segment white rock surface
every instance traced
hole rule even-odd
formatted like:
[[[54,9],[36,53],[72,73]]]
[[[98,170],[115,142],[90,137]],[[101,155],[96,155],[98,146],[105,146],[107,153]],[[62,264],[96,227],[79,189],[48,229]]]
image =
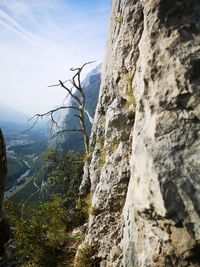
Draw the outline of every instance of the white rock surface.
[[[92,159],[88,170],[88,174],[84,176],[82,186],[90,179],[93,196],[92,205],[98,210],[98,214],[90,216],[88,230],[84,242],[95,243],[98,248],[98,255],[101,267],[115,266],[134,267],[200,266],[200,140],[199,136],[200,122],[200,4],[198,0],[184,0],[180,1],[162,0],[113,0],[113,6],[110,30],[103,70],[101,91],[91,139]]]

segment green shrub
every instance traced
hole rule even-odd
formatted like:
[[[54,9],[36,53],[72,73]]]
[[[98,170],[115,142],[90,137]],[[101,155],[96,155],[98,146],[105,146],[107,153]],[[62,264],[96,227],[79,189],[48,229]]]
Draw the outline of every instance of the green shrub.
[[[135,119],[135,111],[133,110],[128,110],[127,114],[127,118],[131,121]]]
[[[130,72],[126,74],[125,77],[125,82],[126,84],[129,88],[132,87],[133,78],[133,74]]]
[[[82,219],[82,224],[83,224],[87,221],[91,210],[92,204],[92,193],[89,193],[86,197],[82,198],[79,199],[76,204],[76,209],[77,209],[79,213],[79,217],[80,215]]]
[[[115,16],[114,18],[115,22],[119,23],[120,24],[124,23],[123,22],[123,16]]]
[[[18,212],[15,216],[16,209],[7,211],[7,217],[11,223],[15,225],[14,233],[14,237],[16,249],[16,254],[15,256],[22,265],[19,266],[47,266],[51,267],[60,266],[66,266],[62,263],[67,263],[67,266],[74,266],[71,264],[73,261],[79,244],[82,240],[80,236],[72,235],[72,230],[76,227],[81,225],[85,221],[83,217],[84,217],[78,209],[66,209],[64,200],[57,197],[53,201],[42,204],[36,209],[30,208],[27,215],[22,218],[18,216]],[[13,207],[8,203],[6,203],[10,208]]]
[[[29,211],[29,217],[15,220],[15,224],[14,237],[17,249],[17,258],[22,262],[28,265],[33,264],[36,266],[56,266],[56,262],[62,261],[65,257],[65,252],[63,246],[65,244],[67,244],[69,237],[67,230],[66,217],[67,219],[67,213],[63,205],[63,201],[57,197],[54,201],[40,205],[38,209],[33,209]]]
[[[105,149],[100,151],[99,164],[100,167],[103,167],[106,161],[106,153]]]
[[[12,256],[20,266],[40,267],[44,266],[53,267],[65,266],[72,267],[74,262],[75,255],[79,244],[83,239],[82,234],[76,235],[72,234],[74,229],[84,224],[87,220],[90,212],[92,195],[90,194],[84,199],[78,201],[78,193],[83,171],[83,158],[75,152],[70,152],[64,154],[52,149],[46,152],[44,164],[43,174],[46,179],[46,191],[52,196],[49,201],[39,205],[36,210],[26,205],[22,218],[21,213],[21,206],[13,204],[11,201],[7,200],[4,203],[4,214],[11,224],[15,226],[13,234],[14,236],[14,245],[16,248]]]
[[[101,213],[101,209],[98,208],[94,206],[92,206],[91,209],[91,215],[96,216],[97,216]]]
[[[55,150],[51,149],[47,151],[45,158],[44,168],[45,174],[44,174],[46,182],[43,188],[48,195],[53,196],[60,195],[65,198],[70,206],[75,205],[78,196],[79,188],[82,179],[83,169],[83,158],[77,153],[73,151],[69,151],[67,154],[61,153]]]
[[[99,266],[100,260],[97,256],[97,248],[94,244],[90,244],[86,243],[84,247],[80,249],[78,254],[76,258],[75,265],[73,266],[78,267],[95,267]]]
[[[116,137],[115,137],[111,143],[111,147],[113,151],[114,150],[117,148],[121,141],[120,138]]]
[[[84,162],[90,164],[92,157],[92,153],[89,153],[85,155],[83,159]]]

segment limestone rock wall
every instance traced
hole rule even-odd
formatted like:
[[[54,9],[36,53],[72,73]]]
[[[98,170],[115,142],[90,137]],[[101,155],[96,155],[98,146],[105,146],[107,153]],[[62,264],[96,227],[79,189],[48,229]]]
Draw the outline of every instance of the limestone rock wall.
[[[133,87],[137,96],[136,116],[132,139],[131,175],[124,213],[125,222],[124,235],[124,261],[126,266],[200,266],[200,189],[199,185],[200,177],[200,140],[199,136],[200,122],[200,34],[200,1],[167,1],[143,1],[144,27],[139,46],[140,55],[138,59],[136,71],[133,82]]]
[[[7,173],[7,167],[6,150],[3,133],[2,132],[0,128],[0,266],[3,266],[2,261],[2,257],[4,254],[4,244],[8,241],[10,232],[10,230],[8,222],[3,218],[2,217],[2,211],[1,213],[3,198],[4,195],[5,181]]]
[[[4,192],[5,184],[5,180],[7,173],[7,165],[6,154],[6,150],[4,140],[3,134],[0,128],[0,212],[1,210],[2,204]]]
[[[82,187],[91,183],[91,190],[93,194],[92,205],[93,212],[90,216],[88,228],[83,246],[87,243],[94,243],[97,249],[96,255],[99,259],[101,267],[115,266],[137,267],[150,266],[200,266],[200,155],[200,140],[199,136],[200,120],[200,2],[196,0],[173,1],[169,0],[114,0],[109,36],[103,69],[101,91],[91,139],[91,162],[83,180]]]

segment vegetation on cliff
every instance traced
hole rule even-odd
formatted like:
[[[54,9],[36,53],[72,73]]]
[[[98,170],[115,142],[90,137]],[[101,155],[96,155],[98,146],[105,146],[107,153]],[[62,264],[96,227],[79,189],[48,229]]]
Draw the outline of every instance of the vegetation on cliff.
[[[40,204],[37,208],[26,206],[22,214],[20,204],[17,205],[9,200],[4,201],[4,212],[7,218],[13,227],[13,235],[12,246],[8,247],[7,252],[8,261],[15,262],[16,266],[73,266],[74,259],[77,247],[82,239],[82,231],[75,231],[73,230],[87,222],[89,201],[78,198],[78,190],[81,180],[83,169],[83,161],[80,155],[72,151],[66,154],[59,153],[58,151],[51,149],[46,152],[43,169],[47,178],[44,186],[49,199],[45,202]]]

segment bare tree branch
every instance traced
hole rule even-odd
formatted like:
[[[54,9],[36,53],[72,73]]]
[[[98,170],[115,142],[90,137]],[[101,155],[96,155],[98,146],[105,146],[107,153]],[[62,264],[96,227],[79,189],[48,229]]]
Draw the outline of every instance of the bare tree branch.
[[[80,97],[78,97],[74,94],[72,92],[72,90],[71,90],[62,83],[63,82],[59,80],[61,87],[63,87],[75,101],[77,101],[78,104],[81,104],[81,100],[78,98]]]
[[[52,116],[52,114],[60,110],[65,109],[73,109],[79,111],[81,110],[78,107],[74,106],[62,106],[60,107],[59,107],[55,109],[53,109],[45,113],[41,114],[36,114],[32,117],[29,119],[27,120],[29,121],[34,120],[32,119],[36,118],[35,122],[33,124],[28,130],[28,131],[32,129],[37,123],[40,117],[41,119],[46,116],[50,116],[53,123],[57,125],[57,123]],[[58,128],[60,128],[59,126]]]
[[[95,61],[92,61],[84,63],[81,67],[73,68],[73,67],[69,70],[74,71],[78,71],[80,73],[85,66],[90,64],[95,63]]]
[[[56,137],[58,135],[68,132],[82,132],[82,130],[80,129],[63,129],[65,130],[58,131],[52,135],[52,139]]]
[[[70,106],[62,106],[58,108],[54,109],[42,114],[35,114],[29,121],[35,118],[36,118],[36,120],[33,124],[30,129],[31,129],[35,126],[38,121],[39,117],[41,119],[46,116],[50,116],[52,124],[51,130],[52,129],[53,129],[54,124],[58,129],[62,129],[61,128],[58,124],[54,118],[54,113],[62,109],[72,109],[76,110],[80,114],[75,114],[75,118],[76,116],[79,120],[80,124],[80,129],[63,129],[55,133],[52,137],[53,138],[59,134],[61,134],[67,132],[81,132],[83,136],[86,155],[89,151],[89,136],[87,132],[85,117],[85,108],[86,98],[84,90],[84,86],[81,85],[81,73],[84,67],[90,64],[95,62],[93,61],[89,62],[85,62],[81,67],[75,68],[71,68],[70,70],[74,72],[75,72],[71,80],[67,80],[63,82],[60,79],[58,84],[51,85],[48,87],[61,87],[67,91],[67,95],[66,97],[70,96],[74,100],[77,105],[77,106],[72,105]],[[72,88],[69,88],[67,85],[68,81],[71,84]],[[75,93],[78,91],[78,95]],[[75,89],[75,91],[72,90]]]
[[[62,109],[74,109],[79,111],[81,110],[77,107],[73,106],[62,106],[57,108],[56,108],[49,111],[45,113],[41,114],[36,114],[27,121],[29,121],[36,117],[41,117],[41,118],[49,115],[58,111]]]
[[[55,120],[52,112],[51,115],[50,114],[52,123],[51,130],[52,132],[53,130],[53,126],[56,125],[56,128],[60,129],[61,128]]]

